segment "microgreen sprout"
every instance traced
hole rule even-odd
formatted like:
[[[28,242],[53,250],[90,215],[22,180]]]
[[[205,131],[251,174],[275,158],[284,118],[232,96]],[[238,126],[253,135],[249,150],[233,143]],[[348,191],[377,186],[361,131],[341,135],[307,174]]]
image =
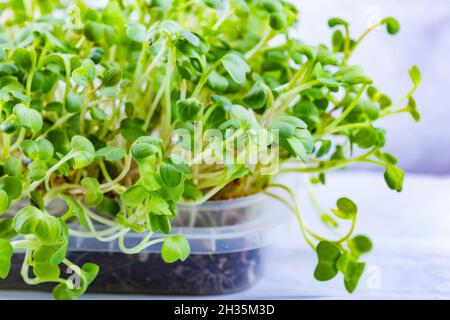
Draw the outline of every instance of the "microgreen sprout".
[[[323,210],[317,205],[319,217],[332,232],[329,237],[317,234],[306,224],[294,193],[288,186],[272,182],[276,175],[288,173],[310,178],[308,184],[326,184],[326,172],[358,163],[367,163],[383,167],[387,186],[396,191],[402,191],[404,175],[394,156],[383,151],[387,134],[378,121],[390,116],[408,112],[417,122],[420,118],[413,96],[421,81],[419,69],[413,66],[409,74],[413,84],[411,91],[396,102],[378,88],[362,67],[351,63],[351,57],[361,43],[374,29],[385,26],[389,34],[396,34],[400,28],[397,21],[389,16],[355,38],[347,22],[338,18],[328,20],[333,32],[330,44],[310,45],[290,36],[290,30],[296,26],[298,12],[296,7],[282,0],[231,0],[227,2],[203,0],[144,1],[109,1],[103,9],[92,9],[80,0],[67,7],[67,1],[20,1],[0,3],[1,26],[0,31],[0,216],[0,279],[8,276],[14,251],[25,253],[21,275],[30,286],[50,281],[56,285],[52,293],[56,299],[75,299],[84,294],[102,267],[91,263],[77,266],[66,258],[70,237],[88,237],[104,242],[116,241],[123,253],[136,254],[155,244],[162,244],[162,258],[169,263],[189,258],[189,242],[181,235],[171,235],[171,222],[178,214],[177,204],[198,205],[209,200],[238,198],[262,192],[284,203],[293,213],[307,242],[317,254],[318,263],[313,276],[320,281],[327,281],[342,273],[346,290],[353,293],[364,269],[360,257],[371,250],[372,244],[368,237],[353,234],[359,212],[355,203],[346,197],[338,200],[334,209]],[[81,280],[80,287],[62,276],[61,268],[70,268]],[[131,248],[126,244],[126,235],[132,232],[142,233],[142,241]],[[52,212],[50,204],[59,200],[65,203],[63,212]],[[340,220],[349,222],[351,227],[345,234],[339,234]],[[277,167],[289,161],[292,165]]]

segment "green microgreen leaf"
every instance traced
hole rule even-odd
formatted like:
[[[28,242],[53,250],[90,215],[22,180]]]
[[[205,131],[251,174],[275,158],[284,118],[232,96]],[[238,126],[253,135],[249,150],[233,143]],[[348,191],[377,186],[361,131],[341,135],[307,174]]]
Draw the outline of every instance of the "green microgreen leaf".
[[[347,198],[339,198],[337,202],[337,211],[336,209],[332,210],[335,215],[340,218],[343,219],[347,220],[354,219],[357,213],[357,207],[354,202]]]
[[[61,196],[68,206],[69,209],[65,214],[66,217],[74,216],[78,219],[80,224],[83,228],[87,230],[88,229],[88,225],[83,208],[78,204],[78,202],[73,199],[69,196],[65,195],[61,195]],[[90,199],[88,199],[92,201],[85,201],[90,203],[95,202]]]
[[[71,140],[71,151],[75,165],[73,166],[77,169],[83,168],[89,165],[94,161],[95,157],[95,149],[91,142],[86,138],[82,136],[76,135]]]
[[[321,145],[318,151],[317,152],[316,156],[319,158],[323,157],[324,155],[328,154],[328,153],[331,149],[331,147],[332,145],[330,140],[323,140]]]
[[[255,83],[255,84],[243,99],[244,105],[254,110],[259,110],[265,107],[268,98],[266,92],[260,83]]]
[[[364,84],[372,84],[373,82],[373,80],[366,75],[360,72],[348,72],[343,76],[342,81],[347,84],[351,85]]]
[[[4,239],[0,239],[0,277],[1,279],[5,279],[8,275],[10,271],[11,265],[11,260],[13,253],[13,248],[9,242],[9,241]]]
[[[33,109],[27,107],[23,104],[17,104],[14,108],[14,115],[16,116],[16,120],[18,125],[29,129],[34,133],[38,132],[42,129],[43,123],[42,115],[37,111]]]
[[[160,173],[162,180],[167,186],[172,187],[176,187],[180,185],[182,181],[183,175],[183,173],[178,170],[175,166],[170,163],[164,162],[163,164],[162,162],[160,169]]]
[[[148,34],[146,28],[142,25],[138,23],[132,23],[128,24],[127,32],[127,36],[134,41],[141,43],[146,41],[148,37]]]
[[[59,300],[74,300],[83,295],[89,285],[96,277],[99,271],[98,265],[91,263],[87,263],[82,266],[81,271],[81,288],[76,288],[72,289],[68,288],[66,284],[60,283],[53,289],[52,293],[54,299]]]
[[[121,194],[121,200],[124,205],[130,207],[134,208],[141,204],[143,201],[148,195],[148,193],[144,186],[140,185],[135,185],[128,189],[128,190]]]
[[[279,131],[280,145],[290,153],[294,157],[299,158],[305,162],[308,162],[309,158],[309,154],[314,150],[314,142],[312,137],[308,130],[305,122],[296,117],[290,116],[283,116],[278,119],[274,124],[272,128]]]
[[[134,118],[127,118],[122,121],[120,125],[120,130],[123,137],[127,140],[131,142],[133,142],[140,137],[145,135],[146,134],[142,127],[143,127],[144,123],[142,120]]]
[[[333,244],[329,242],[323,241],[317,245],[316,251],[318,258],[318,263],[314,272],[314,277],[319,281],[326,281],[330,280],[336,276],[338,272],[337,262],[341,254],[338,248]]]
[[[336,17],[328,20],[328,26],[332,28],[338,26],[348,26],[348,22],[340,18],[336,18]]]
[[[14,51],[14,59],[17,66],[25,71],[29,72],[34,65],[34,57],[32,53],[26,49],[22,48],[20,48]]]
[[[17,177],[8,176],[4,176],[0,178],[0,190],[3,190],[7,194],[9,201],[15,200],[16,199],[20,197],[22,190],[22,185],[20,179]]]
[[[357,131],[356,132],[354,137],[353,138],[353,142],[357,144],[360,148],[365,149],[371,148],[372,146],[376,145],[378,138],[377,131],[373,128],[364,128]]]
[[[0,190],[0,215],[4,214],[8,209],[9,207],[9,200],[8,195],[4,190]]]
[[[122,159],[127,155],[126,151],[121,148],[117,147],[105,147],[96,151],[96,158],[103,159],[112,162],[120,161]]]
[[[283,8],[281,4],[280,1],[276,0],[261,0],[260,3],[260,5],[269,13],[273,13],[280,12],[284,9]]]
[[[407,109],[408,111],[416,122],[419,122],[421,118],[419,111],[418,111],[416,102],[414,98],[412,97],[411,96],[408,100],[408,104]]]
[[[33,181],[39,181],[45,178],[48,170],[49,169],[47,163],[44,161],[38,160],[33,162],[28,165],[29,173],[29,178]]]
[[[346,266],[346,268],[344,274],[344,283],[345,287],[349,293],[351,293],[355,290],[361,276],[365,268],[365,263],[363,263],[357,262],[353,260],[349,260]]]
[[[233,105],[233,106],[230,112],[231,116],[231,119],[235,121],[241,129],[245,130],[254,129],[258,129],[259,126],[254,114],[251,110],[247,109],[242,106],[238,105]]]
[[[171,230],[170,217],[166,215],[150,214],[150,227],[152,232],[157,232],[159,231],[165,234],[170,234]]]
[[[14,228],[13,223],[13,218],[1,218],[0,221],[0,239],[4,239],[9,240],[15,238],[17,235],[17,233]]]
[[[270,15],[270,26],[275,30],[282,30],[287,28],[288,24],[286,15],[282,12],[276,12],[271,14]]]
[[[137,143],[132,146],[131,151],[131,152],[133,156],[136,160],[143,159],[147,158],[154,155],[158,153],[159,150],[157,146],[153,144],[143,143]]]
[[[415,87],[419,86],[421,82],[421,74],[419,69],[417,66],[413,66],[409,71],[409,75],[414,84]]]
[[[121,80],[123,75],[122,70],[118,68],[112,68],[108,70],[104,76],[103,79],[102,85],[105,87],[113,87],[117,85]]]
[[[246,78],[246,74],[250,72],[251,70],[249,66],[245,60],[239,55],[235,53],[227,53],[222,59],[222,63],[227,72],[236,83],[241,84],[245,82]]]
[[[79,85],[87,87],[88,83],[89,83],[95,79],[96,74],[95,65],[93,61],[89,59],[86,59],[79,68],[75,69],[72,73],[72,77],[75,82]]]
[[[358,257],[371,251],[373,246],[373,245],[370,239],[365,236],[361,235],[358,235],[349,240],[348,243],[349,248],[352,253],[353,256]]]
[[[88,177],[81,180],[81,184],[83,187],[85,191],[85,200],[87,205],[98,205],[103,199],[103,194],[101,191],[99,182],[96,179]]]
[[[41,280],[46,281],[53,281],[59,278],[60,274],[60,270],[58,266],[53,265],[48,262],[40,262],[35,264],[33,268],[33,272],[35,276]]]
[[[198,186],[189,181],[186,181],[184,186],[183,197],[183,198],[193,200],[195,201],[202,198],[203,194],[202,193],[199,189]]]
[[[68,112],[73,113],[77,113],[81,111],[83,107],[84,101],[84,95],[82,94],[77,93],[73,92],[69,92],[66,98],[65,103],[65,108]]]
[[[345,40],[344,36],[341,30],[336,30],[333,34],[332,40],[332,44],[334,52],[341,52],[344,50]]]
[[[28,206],[18,211],[14,218],[14,228],[18,233],[26,235],[32,234],[36,236],[42,244],[54,244],[57,240],[60,235],[61,231],[61,227],[60,223],[57,218],[46,213],[32,206]]]
[[[319,63],[323,66],[332,65],[334,66],[339,64],[339,61],[335,54],[323,47],[318,47],[317,52],[316,58]]]
[[[153,193],[151,198],[149,207],[150,209],[150,213],[156,215],[164,215],[171,216],[175,213],[171,210],[169,203],[159,195],[155,193]]]
[[[384,23],[389,34],[394,35],[398,33],[400,29],[400,25],[397,19],[396,19],[392,17],[388,17],[388,18],[383,19],[382,23]]]
[[[202,111],[203,107],[202,103],[196,99],[194,98],[189,98],[189,99],[177,101],[177,105],[178,115],[181,121],[185,122],[188,121],[193,121],[198,119],[198,114]]]
[[[20,176],[22,172],[23,167],[22,162],[18,159],[14,157],[11,156],[5,161],[3,169],[4,170],[4,174],[11,176]]]
[[[34,160],[38,160],[49,161],[53,158],[54,152],[54,148],[51,142],[46,139],[42,138],[37,140],[24,140],[20,146],[21,150],[29,159]]]

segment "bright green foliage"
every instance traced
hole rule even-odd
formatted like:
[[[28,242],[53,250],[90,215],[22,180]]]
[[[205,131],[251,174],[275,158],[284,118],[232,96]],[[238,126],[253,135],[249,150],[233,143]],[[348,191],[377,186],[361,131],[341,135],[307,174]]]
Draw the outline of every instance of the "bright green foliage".
[[[390,17],[380,21],[356,38],[345,19],[333,18],[328,21],[331,39],[328,44],[310,45],[294,37],[291,31],[297,25],[298,11],[292,3],[282,0],[232,0],[228,7],[221,0],[135,1],[109,0],[102,9],[91,8],[82,1],[43,1],[0,1],[0,12],[4,12],[0,37],[0,146],[0,278],[9,273],[11,255],[17,248],[26,252],[22,268],[29,278],[26,283],[57,282],[53,295],[56,299],[76,299],[84,293],[99,271],[99,266],[89,263],[79,268],[66,259],[70,236],[90,237],[100,241],[117,241],[123,252],[140,252],[144,246],[162,242],[162,257],[166,262],[185,261],[189,254],[189,242],[181,236],[171,236],[173,219],[178,215],[178,204],[197,205],[212,199],[231,199],[258,193],[277,186],[289,191],[285,186],[272,183],[277,173],[311,174],[311,182],[325,184],[327,171],[344,168],[354,163],[365,162],[385,167],[385,181],[391,189],[401,192],[404,176],[395,157],[383,151],[387,136],[379,121],[390,115],[406,113],[419,122],[420,116],[414,94],[421,82],[421,73],[415,65],[409,72],[413,90],[397,102],[386,95],[361,66],[352,64],[351,56],[367,35],[377,27],[385,27],[390,35],[400,31],[399,22]],[[324,282],[343,272],[345,288],[352,293],[365,267],[359,257],[371,250],[372,244],[365,236],[352,236],[357,217],[357,205],[343,196],[331,212],[318,212],[321,219],[329,228],[336,229],[351,223],[350,231],[337,240],[327,240],[305,226],[293,192],[289,206],[296,215],[308,244],[317,252],[319,261],[314,276]],[[123,248],[128,232],[143,233],[149,242],[133,248]],[[66,266],[72,268],[81,279],[82,288],[74,288],[64,279]],[[58,199],[64,202],[57,218],[51,204]],[[26,200],[31,203],[18,211],[17,206]],[[268,173],[264,169],[268,163],[276,168]],[[296,160],[283,169],[277,165]]]
[[[413,66],[409,71],[409,73],[410,77],[413,82],[415,87],[419,86],[421,82],[421,75],[420,71],[417,66]]]

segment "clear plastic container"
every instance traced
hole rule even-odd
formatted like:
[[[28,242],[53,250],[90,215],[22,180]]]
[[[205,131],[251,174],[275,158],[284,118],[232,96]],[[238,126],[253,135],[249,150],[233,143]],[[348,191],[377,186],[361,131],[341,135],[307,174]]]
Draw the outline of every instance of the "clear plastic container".
[[[213,201],[194,207],[180,206],[178,218],[173,222],[172,234],[183,234],[190,242],[191,254],[186,261],[167,264],[162,260],[160,252],[161,244],[152,246],[138,254],[130,255],[122,253],[119,249],[116,241],[107,243],[88,238],[71,238],[68,258],[78,264],[93,262],[100,266],[100,272],[87,292],[146,294],[181,294],[206,295],[227,294],[242,291],[252,286],[263,276],[268,247],[280,236],[286,219],[286,210],[274,200],[262,194],[234,200]],[[139,244],[143,235],[132,233],[126,236],[126,246],[130,247]],[[12,273],[9,279],[20,281],[20,260],[15,256]],[[5,287],[4,280],[0,282],[0,287]],[[13,288],[17,288],[17,282]]]

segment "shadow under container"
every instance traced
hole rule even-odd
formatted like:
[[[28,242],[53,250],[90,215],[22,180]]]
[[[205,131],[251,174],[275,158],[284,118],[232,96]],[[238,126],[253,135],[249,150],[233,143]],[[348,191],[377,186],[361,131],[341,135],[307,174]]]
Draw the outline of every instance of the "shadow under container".
[[[101,242],[93,238],[85,238],[71,237],[68,255],[68,259],[79,265],[88,262],[97,263],[100,267],[100,272],[89,288],[87,293],[195,295],[215,295],[236,293],[248,289],[262,278],[264,274],[270,245],[281,236],[286,219],[286,210],[273,199],[263,194],[232,200],[211,201],[195,207],[179,206],[179,214],[173,222],[172,235],[181,234],[188,239],[192,253],[184,262],[178,261],[171,264],[165,263],[161,257],[161,243],[148,247],[141,253],[130,255],[121,252],[116,242]],[[23,254],[19,257],[15,256],[10,277],[15,281],[11,288],[18,289],[23,283],[19,274]],[[130,233],[125,237],[125,246],[130,247],[137,245],[143,238],[142,234]],[[0,288],[5,287],[10,279],[0,281]],[[165,235],[155,234],[154,239]],[[33,289],[25,284],[24,289]]]

